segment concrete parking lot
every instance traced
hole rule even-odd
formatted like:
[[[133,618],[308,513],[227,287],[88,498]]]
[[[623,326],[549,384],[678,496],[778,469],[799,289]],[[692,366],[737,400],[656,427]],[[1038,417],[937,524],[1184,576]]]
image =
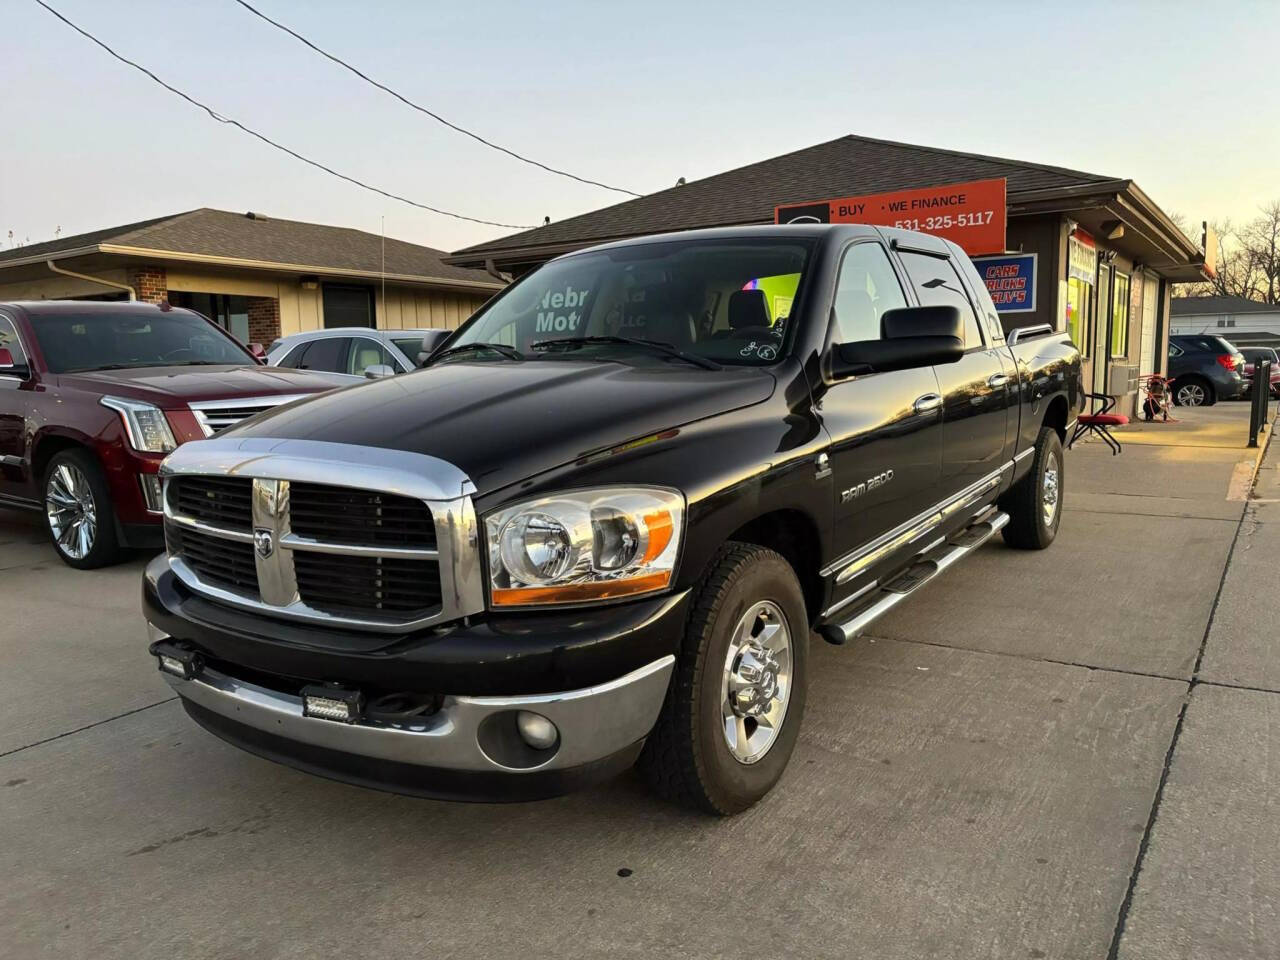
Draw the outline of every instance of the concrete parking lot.
[[[780,787],[755,809],[728,821],[690,815],[653,800],[633,775],[568,798],[514,806],[447,804],[376,793],[299,774],[224,745],[188,721],[147,657],[137,597],[141,560],[89,575],[63,568],[29,516],[0,511],[0,955],[7,957],[671,957],[1064,958],[1275,957],[1280,951],[1280,669],[1272,641],[1280,559],[1280,474],[1275,453],[1262,464],[1253,501],[1235,499],[1257,462],[1234,431],[1248,414],[1240,404],[1180,413],[1183,424],[1124,431],[1121,457],[1093,442],[1067,455],[1067,511],[1058,543],[1038,555],[990,545],[846,648],[813,641],[813,687],[801,742]]]

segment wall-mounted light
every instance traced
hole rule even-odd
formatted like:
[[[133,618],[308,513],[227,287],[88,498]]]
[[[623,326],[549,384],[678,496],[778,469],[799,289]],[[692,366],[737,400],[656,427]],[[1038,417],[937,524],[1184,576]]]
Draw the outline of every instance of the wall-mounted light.
[[[1108,220],[1101,223],[1101,230],[1106,239],[1115,240],[1122,238],[1124,235],[1124,225],[1118,220]]]
[[[300,284],[303,289],[308,290],[317,290],[319,283],[317,276],[304,276],[300,278]]]

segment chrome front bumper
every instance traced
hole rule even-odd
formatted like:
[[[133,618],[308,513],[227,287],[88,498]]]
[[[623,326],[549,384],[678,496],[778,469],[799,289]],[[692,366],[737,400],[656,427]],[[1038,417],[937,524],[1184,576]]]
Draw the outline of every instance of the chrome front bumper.
[[[185,702],[273,738],[374,761],[456,771],[521,774],[574,769],[616,754],[641,741],[655,724],[665,696],[675,657],[665,656],[615,680],[594,686],[560,693],[506,697],[446,696],[438,712],[406,724],[388,724],[365,720],[347,723],[304,716],[302,698],[241,680],[205,666],[190,680],[162,671],[162,676]],[[541,754],[527,754],[517,766],[503,760],[501,739],[489,732],[504,716],[523,710],[535,712],[552,721],[559,731],[559,744]],[[151,641],[168,639],[167,635],[148,623]]]

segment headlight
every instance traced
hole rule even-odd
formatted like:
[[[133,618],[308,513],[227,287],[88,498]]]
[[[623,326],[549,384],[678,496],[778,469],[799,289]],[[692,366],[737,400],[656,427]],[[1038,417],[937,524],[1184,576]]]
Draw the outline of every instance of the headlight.
[[[164,413],[156,406],[143,402],[107,396],[100,399],[102,405],[118,412],[124,424],[130,446],[141,452],[156,453],[170,453],[177,446]]]
[[[484,522],[489,555],[491,606],[500,607],[584,602],[648,593],[666,588],[672,580],[682,530],[684,499],[678,491],[649,487],[604,487],[573,491],[514,504],[487,515]]]

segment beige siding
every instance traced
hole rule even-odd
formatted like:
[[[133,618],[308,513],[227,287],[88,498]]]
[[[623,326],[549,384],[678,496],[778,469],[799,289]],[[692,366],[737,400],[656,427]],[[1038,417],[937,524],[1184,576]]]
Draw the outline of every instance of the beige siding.
[[[72,298],[107,294],[125,293],[116,288],[68,277],[57,275],[50,272],[47,278],[24,282],[0,284],[0,300],[32,300]],[[123,284],[127,283],[125,269],[96,271],[95,275]]]

